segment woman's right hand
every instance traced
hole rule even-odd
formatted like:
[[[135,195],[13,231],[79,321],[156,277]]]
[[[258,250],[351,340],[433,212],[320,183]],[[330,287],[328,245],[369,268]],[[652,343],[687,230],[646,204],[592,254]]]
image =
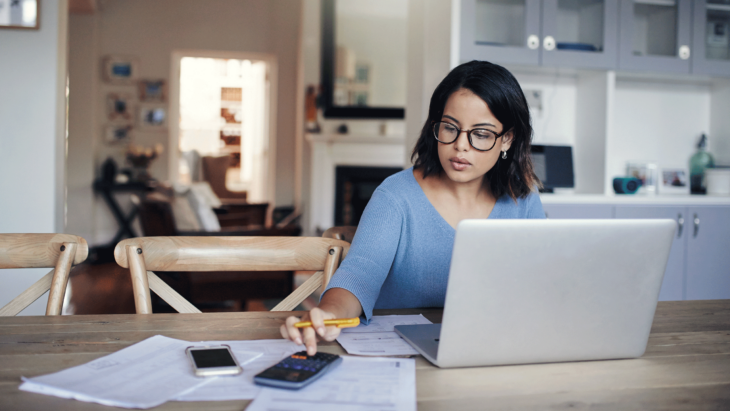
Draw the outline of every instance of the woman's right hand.
[[[304,315],[301,319],[293,316],[288,317],[280,329],[283,338],[288,339],[298,344],[305,344],[306,348],[307,354],[311,356],[316,354],[317,350],[317,341],[323,339],[326,341],[334,341],[340,333],[341,329],[336,326],[324,326],[324,320],[338,318],[335,314],[316,307]],[[311,321],[313,326],[311,327],[298,328],[293,325],[300,321]]]

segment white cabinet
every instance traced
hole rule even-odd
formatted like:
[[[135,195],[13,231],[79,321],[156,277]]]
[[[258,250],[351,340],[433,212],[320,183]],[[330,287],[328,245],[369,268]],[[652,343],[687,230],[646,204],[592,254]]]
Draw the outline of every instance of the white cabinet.
[[[645,0],[622,0],[621,4],[619,69],[640,70],[657,72],[690,73],[691,19],[691,0],[673,0],[667,1]]]
[[[599,69],[614,69],[617,64],[618,42],[618,0],[461,0],[460,60],[467,61],[474,59],[493,61],[500,64],[511,64],[553,66]]]
[[[672,219],[677,221],[677,231],[670,253],[660,294],[660,300],[730,299],[730,205],[652,204],[570,203],[562,204],[549,201],[543,205],[548,218],[563,218]]]
[[[688,207],[688,223],[686,247],[686,299],[730,299],[730,207],[705,206]]]
[[[704,74],[726,76],[730,76],[730,2],[723,0],[695,0],[693,15],[693,37],[692,72],[696,74]]]
[[[661,300],[682,300],[686,299],[685,292],[685,243],[687,236],[687,211],[685,207],[673,206],[650,206],[642,205],[630,206],[620,205],[616,206],[615,217],[619,219],[675,219],[678,225],[676,234],[673,242],[662,285],[659,298]]]
[[[556,219],[609,219],[613,217],[613,206],[609,205],[601,204],[579,205],[575,204],[542,204],[547,218]]]

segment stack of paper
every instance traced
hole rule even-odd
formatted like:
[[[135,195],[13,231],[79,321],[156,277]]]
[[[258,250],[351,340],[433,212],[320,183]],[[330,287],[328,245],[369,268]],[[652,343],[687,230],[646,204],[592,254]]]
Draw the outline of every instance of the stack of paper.
[[[337,340],[349,354],[368,356],[416,355],[420,354],[394,331],[394,326],[399,325],[432,324],[429,320],[420,315],[407,315],[373,316],[369,325],[361,324],[357,327],[343,329]]]
[[[316,408],[321,411],[332,410],[416,410],[415,364],[413,359],[343,357],[342,364],[306,388],[296,391],[262,388],[253,384],[254,375],[275,364],[285,357],[305,348],[287,340],[215,341],[193,343],[158,335],[111,354],[82,365],[44,376],[23,379],[21,390],[125,408],[151,408],[170,400],[197,401],[255,399],[250,410],[280,408],[291,410]],[[348,330],[344,335],[352,335],[356,350],[371,355],[395,355],[415,352],[392,331],[395,324],[430,324],[423,316],[374,317],[370,325]],[[245,371],[240,375],[202,378],[195,376],[184,349],[192,345],[215,345],[228,344]]]
[[[284,410],[290,411],[304,410],[330,411],[362,411],[366,410],[381,411],[416,411],[415,360],[402,358],[366,358],[346,356],[338,367],[307,387],[296,391],[271,388],[264,388],[246,411],[257,411]]]
[[[157,335],[114,353],[82,365],[44,376],[22,379],[26,381],[20,386],[21,390],[113,406],[128,408],[151,408],[209,384],[225,383],[229,377],[200,378],[195,376],[190,362],[185,353],[187,347],[193,345],[215,345],[228,343],[240,364],[246,369],[247,363],[262,357],[263,350],[257,352],[244,347],[232,345],[239,342],[220,342],[192,343]],[[270,358],[267,366],[271,366],[290,352],[295,352],[301,348],[293,343],[282,340],[249,341],[261,345],[284,342],[288,348],[281,350],[274,360]],[[252,399],[255,394],[243,398]]]

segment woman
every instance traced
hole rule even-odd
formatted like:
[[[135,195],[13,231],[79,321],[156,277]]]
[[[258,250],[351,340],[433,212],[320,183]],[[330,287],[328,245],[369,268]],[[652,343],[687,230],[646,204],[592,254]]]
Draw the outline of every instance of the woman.
[[[363,316],[369,322],[374,308],[398,308],[443,307],[456,225],[463,219],[486,218],[544,218],[544,212],[536,191],[539,182],[533,171],[530,155],[531,127],[527,102],[516,79],[503,67],[486,62],[471,61],[453,69],[434,91],[430,104],[429,115],[413,152],[414,167],[389,177],[375,191],[364,212],[347,256],[331,280],[317,307],[312,309],[302,320],[311,320],[315,327],[299,330],[293,326],[300,318],[289,317],[281,328],[282,337],[307,346],[308,355],[315,355],[317,338],[333,341],[341,330],[333,326],[325,327],[322,320]]]

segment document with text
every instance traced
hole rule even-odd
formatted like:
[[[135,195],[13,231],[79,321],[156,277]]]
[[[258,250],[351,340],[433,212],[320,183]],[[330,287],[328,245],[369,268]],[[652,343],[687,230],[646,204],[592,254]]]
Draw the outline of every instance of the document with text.
[[[433,324],[421,314],[417,315],[407,315],[373,316],[369,325],[362,324],[353,328],[343,329],[336,341],[350,354],[356,355],[371,356],[413,355],[420,354],[394,331],[394,326],[399,325]]]
[[[245,410],[250,411],[268,411],[273,410],[302,411],[306,410],[329,411],[416,411],[416,391],[415,360],[407,358],[370,358],[345,356],[340,365],[310,385],[300,390],[291,390],[271,388],[263,388],[257,397]]]
[[[113,406],[128,408],[150,408],[160,405],[174,397],[208,383],[213,380],[196,377],[185,352],[186,347],[191,346],[190,342],[157,335],[109,355],[97,359],[90,362],[55,373],[32,378],[24,378],[24,383],[20,386],[21,390]]]

